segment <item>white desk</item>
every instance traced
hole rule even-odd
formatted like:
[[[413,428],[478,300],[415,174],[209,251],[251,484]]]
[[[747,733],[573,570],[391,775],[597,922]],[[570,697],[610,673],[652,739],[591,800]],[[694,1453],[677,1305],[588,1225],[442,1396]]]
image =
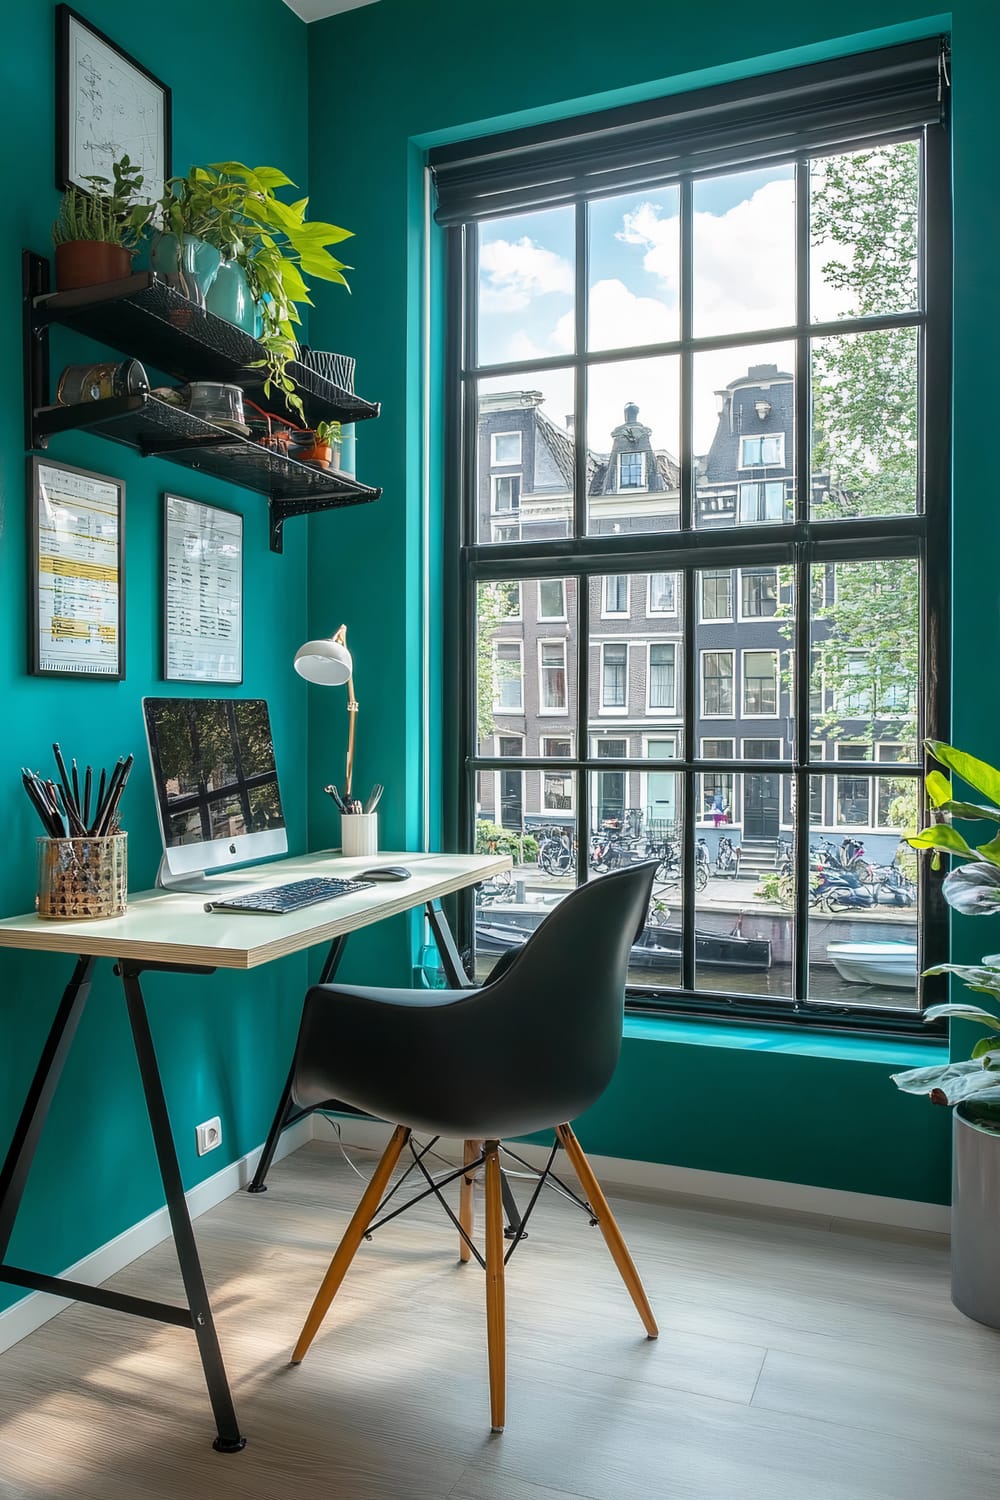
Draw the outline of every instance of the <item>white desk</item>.
[[[237,1420],[189,1216],[140,980],[145,969],[209,975],[217,968],[246,970],[322,943],[331,944],[322,978],[331,979],[349,932],[423,905],[432,926],[450,985],[465,983],[452,935],[434,901],[511,868],[509,857],[387,853],[365,858],[347,858],[327,850],[237,872],[241,885],[273,886],[318,873],[352,877],[374,864],[403,864],[413,872],[408,881],[376,883],[372,888],[284,915],[205,912],[206,897],[154,891],[131,894],[123,917],[81,922],[40,920],[34,913],[0,920],[0,947],[77,955],[75,969],[64,991],[0,1173],[0,1281],[190,1328],[196,1336],[217,1429],[214,1448],[237,1452],[246,1444]],[[88,995],[95,962],[111,957],[122,982],[164,1191],[187,1300],[184,1307],[133,1297],[4,1263],[7,1249],[44,1122]],[[289,1090],[286,1086],[255,1181],[258,1187],[288,1113]]]

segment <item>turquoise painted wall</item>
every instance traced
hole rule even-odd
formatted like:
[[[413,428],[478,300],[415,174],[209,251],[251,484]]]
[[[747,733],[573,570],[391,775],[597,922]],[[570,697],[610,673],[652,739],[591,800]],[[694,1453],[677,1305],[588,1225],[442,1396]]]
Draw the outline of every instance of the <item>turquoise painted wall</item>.
[[[334,218],[356,230],[352,299],[321,296],[312,325],[315,345],[357,352],[359,390],[384,402],[381,421],[359,432],[359,472],[387,492],[378,507],[310,521],[310,606],[316,632],[348,619],[360,660],[364,773],[386,782],[385,820],[391,840],[414,834],[419,745],[412,676],[419,666],[420,606],[416,537],[420,478],[419,304],[422,209],[419,152],[429,144],[767,71],[949,29],[953,33],[956,281],[955,466],[955,738],[986,755],[997,736],[995,698],[981,664],[998,659],[997,519],[990,485],[995,438],[988,412],[999,310],[994,260],[999,226],[994,118],[1000,14],[992,0],[957,0],[952,15],[921,14],[910,0],[844,0],[836,7],[803,6],[799,0],[776,0],[763,10],[724,0],[699,10],[676,0],[633,0],[626,14],[612,15],[602,0],[507,0],[501,11],[475,15],[464,0],[437,0],[431,9],[402,0],[380,1],[310,28],[310,140],[313,192],[334,201]],[[838,1061],[750,1045],[735,1054],[716,1032],[717,1048],[706,1035],[697,1074],[675,1040],[629,1039],[615,1083],[592,1117],[589,1141],[594,1150],[935,1201],[948,1198],[948,1116],[895,1093],[885,1061],[847,1046]],[[342,710],[326,696],[314,709],[318,733],[311,738],[314,784],[343,743]],[[402,932],[356,950],[356,961],[404,964],[406,933]],[[970,957],[992,946],[972,923],[956,931],[956,948]],[[739,1086],[738,1126],[717,1092]],[[330,829],[325,808],[314,813],[312,838],[326,841]],[[434,693],[440,687],[440,638],[434,633]],[[436,577],[431,621],[450,580]],[[432,458],[440,458],[440,433],[434,425]],[[345,552],[368,566],[341,567]]]
[[[25,491],[20,380],[20,253],[23,245],[46,253],[58,199],[53,176],[53,7],[40,2],[24,7],[1,60],[0,119],[5,184],[0,264],[6,311],[0,322],[0,367],[9,373],[0,414],[0,712],[0,792],[4,829],[0,912],[24,911],[33,905],[35,825],[17,779],[20,765],[47,766],[54,738],[81,761],[111,764],[120,752],[135,751],[138,761],[123,804],[133,889],[151,886],[160,852],[140,717],[142,694],[183,690],[160,682],[161,493],[164,489],[241,510],[245,517],[245,684],[229,693],[265,696],[271,704],[293,851],[306,847],[306,694],[289,661],[305,633],[306,535],[304,523],[289,523],[284,556],[269,553],[264,499],[161,461],[138,459],[122,447],[78,434],[52,440],[51,457],[125,479],[127,486],[127,680],[118,684],[44,680],[26,676]],[[103,0],[80,0],[85,16],[162,78],[173,89],[173,167],[229,158],[282,165],[300,184],[308,177],[306,27],[278,0],[173,0],[166,10]],[[11,1260],[57,1272],[159,1207],[162,1201],[120,990],[104,963],[48,1124],[11,1249]],[[262,1141],[287,1065],[305,979],[305,961],[296,958],[249,976],[223,975],[192,980],[151,974],[145,984],[187,1186],[211,1174]],[[67,961],[1,952],[0,957],[0,1140],[8,1139],[68,969]],[[217,1114],[223,1119],[224,1147],[200,1160],[194,1152],[194,1124]],[[16,1297],[4,1289],[0,1308]]]

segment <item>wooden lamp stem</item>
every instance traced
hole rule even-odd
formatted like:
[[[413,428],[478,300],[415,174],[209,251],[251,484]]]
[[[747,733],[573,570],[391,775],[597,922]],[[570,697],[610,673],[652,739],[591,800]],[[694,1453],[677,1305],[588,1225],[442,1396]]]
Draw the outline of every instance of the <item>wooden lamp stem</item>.
[[[354,694],[353,675],[348,678],[347,685],[349,724],[349,731],[346,764],[346,777],[344,791],[345,800],[351,797],[355,742],[356,717],[359,705]],[[346,624],[342,624],[334,635],[333,639],[346,647]]]

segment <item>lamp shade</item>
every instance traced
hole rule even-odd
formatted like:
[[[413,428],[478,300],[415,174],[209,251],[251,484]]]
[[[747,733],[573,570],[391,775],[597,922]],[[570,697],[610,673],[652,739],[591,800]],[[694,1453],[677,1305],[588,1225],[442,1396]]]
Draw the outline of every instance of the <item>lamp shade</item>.
[[[294,657],[294,667],[297,673],[308,681],[318,685],[337,686],[347,683],[353,674],[353,660],[348,647],[334,637],[308,641],[299,648]]]

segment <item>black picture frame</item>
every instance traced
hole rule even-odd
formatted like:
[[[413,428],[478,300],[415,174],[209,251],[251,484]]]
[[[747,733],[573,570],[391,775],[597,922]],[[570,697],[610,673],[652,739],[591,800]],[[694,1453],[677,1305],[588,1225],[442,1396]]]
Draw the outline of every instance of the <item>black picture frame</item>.
[[[28,459],[29,544],[28,549],[28,673],[35,676],[86,678],[92,680],[122,681],[125,677],[125,481],[38,456]],[[61,485],[59,513],[54,513],[43,491],[46,483]],[[78,507],[75,517],[66,513],[73,504]],[[65,622],[54,633],[53,620]]]
[[[159,198],[171,170],[171,89],[145,67],[67,4],[56,5],[56,186],[63,190],[74,184],[87,189],[87,175],[111,176],[110,162],[126,153],[144,172],[143,197],[151,201]],[[95,141],[91,132],[97,123],[107,127]],[[93,157],[88,171],[83,171],[87,154]],[[89,63],[82,87],[80,68]],[[150,146],[143,148],[143,137],[151,134]]]
[[[241,512],[166,491],[162,496],[162,677],[164,681],[237,685],[243,682],[244,613],[243,608],[244,564],[244,518]],[[218,618],[229,594],[233,627],[226,643],[224,634],[204,635],[198,630],[203,618],[215,611]],[[205,533],[185,568],[176,546],[184,533]],[[217,554],[223,545],[235,559],[227,568]],[[203,545],[207,537],[213,537],[217,547],[216,556]],[[236,661],[227,671],[223,659],[235,655]]]

